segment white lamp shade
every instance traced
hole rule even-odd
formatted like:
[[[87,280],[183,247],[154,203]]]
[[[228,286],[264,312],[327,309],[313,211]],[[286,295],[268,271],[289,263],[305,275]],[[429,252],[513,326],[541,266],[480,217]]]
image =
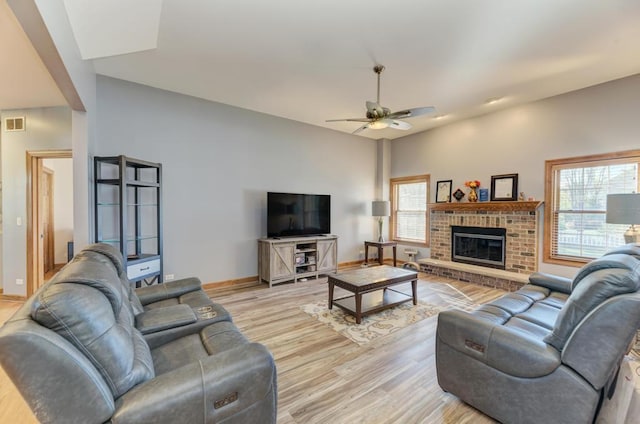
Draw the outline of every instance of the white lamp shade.
[[[372,204],[372,216],[377,217],[391,216],[390,215],[390,202],[388,201],[373,201]]]
[[[607,223],[618,224],[624,224],[635,225],[640,224],[640,193],[635,193],[631,194],[611,194],[607,195],[606,220]]]

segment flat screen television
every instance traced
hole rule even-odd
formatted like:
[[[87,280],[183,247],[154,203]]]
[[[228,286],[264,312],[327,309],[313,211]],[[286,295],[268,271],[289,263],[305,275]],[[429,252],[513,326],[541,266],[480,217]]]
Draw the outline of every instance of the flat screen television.
[[[267,237],[286,237],[330,234],[330,195],[302,194],[267,192]]]

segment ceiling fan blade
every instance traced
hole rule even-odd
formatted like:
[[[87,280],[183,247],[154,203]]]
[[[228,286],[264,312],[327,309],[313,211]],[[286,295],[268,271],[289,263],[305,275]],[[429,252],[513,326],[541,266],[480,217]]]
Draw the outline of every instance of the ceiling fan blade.
[[[429,113],[435,112],[435,107],[431,106],[425,107],[413,108],[400,111],[394,112],[388,115],[388,118],[393,119],[401,119],[414,117],[422,115]]]
[[[412,126],[412,125],[406,122],[397,120],[392,120],[392,121],[389,125],[390,129],[391,128],[402,130],[408,130],[413,127]]]
[[[369,126],[368,122],[367,124],[364,125],[360,127],[351,133],[353,134],[357,134],[362,131],[368,128]]]
[[[371,122],[371,119],[365,118],[347,118],[343,119],[334,119],[324,121],[326,122],[338,122],[342,121],[359,122]]]

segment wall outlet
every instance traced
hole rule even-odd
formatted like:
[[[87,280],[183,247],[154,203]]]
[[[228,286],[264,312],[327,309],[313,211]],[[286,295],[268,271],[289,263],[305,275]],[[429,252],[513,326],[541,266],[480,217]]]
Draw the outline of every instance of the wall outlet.
[[[16,279],[16,280],[15,284],[18,285],[22,285],[24,284],[24,280],[22,279]]]
[[[174,274],[166,274],[165,277],[165,281],[170,281],[175,279],[175,278]]]
[[[17,217],[16,222],[17,226],[21,226],[22,224],[22,219],[21,217]]]

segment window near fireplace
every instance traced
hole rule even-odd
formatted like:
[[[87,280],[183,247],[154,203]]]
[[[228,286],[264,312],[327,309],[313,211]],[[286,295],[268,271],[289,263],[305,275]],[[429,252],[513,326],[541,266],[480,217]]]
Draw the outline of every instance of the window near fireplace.
[[[545,262],[579,266],[592,259],[599,257],[609,249],[625,244],[623,234],[629,225],[606,224],[606,194],[640,192],[640,150],[624,152],[546,161],[545,214],[545,227],[544,240]]]
[[[396,178],[390,179],[391,201],[391,212],[390,227],[392,234],[391,236],[392,240],[408,243],[424,245],[428,245],[429,240],[427,203],[429,198],[429,175],[422,175],[409,177]]]

